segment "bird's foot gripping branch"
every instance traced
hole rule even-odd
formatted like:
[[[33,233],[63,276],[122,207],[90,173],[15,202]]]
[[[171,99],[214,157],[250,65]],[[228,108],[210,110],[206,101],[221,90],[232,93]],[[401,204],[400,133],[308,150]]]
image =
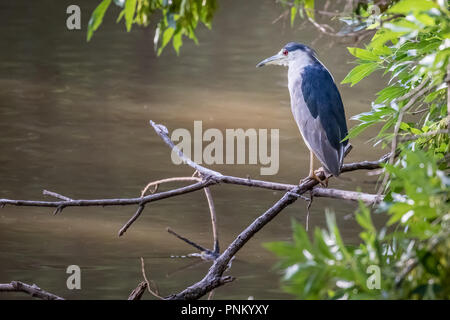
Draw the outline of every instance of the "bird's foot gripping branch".
[[[203,279],[180,292],[163,297],[151,290],[150,284],[145,275],[144,267],[142,267],[144,279],[132,293],[129,298],[140,299],[146,287],[155,297],[166,299],[198,299],[216,288],[234,280],[232,276],[223,274],[230,268],[232,260],[241,248],[260,230],[284,209],[300,198],[306,200],[311,204],[312,197],[326,197],[345,200],[362,201],[368,204],[378,203],[382,200],[382,196],[353,191],[319,187],[316,179],[307,179],[298,185],[287,184],[225,175],[197,164],[183,154],[169,137],[169,132],[165,126],[150,121],[150,125],[166,144],[189,166],[194,170],[194,175],[183,177],[174,177],[150,182],[142,191],[140,195],[134,198],[92,199],[74,199],[52,192],[44,190],[43,194],[58,199],[54,201],[0,199],[0,207],[15,206],[33,206],[54,208],[54,214],[61,214],[65,207],[110,206],[137,206],[137,210],[118,232],[119,237],[123,235],[139,217],[143,213],[146,206],[153,202],[200,190],[204,191],[210,211],[213,235],[213,249],[207,249],[180,235],[168,228],[168,232],[196,248],[200,253],[191,254],[206,260],[212,260],[213,264]],[[223,183],[285,192],[280,199],[257,218],[240,233],[223,252],[220,252],[216,212],[210,187]],[[370,170],[379,169],[383,163],[390,159],[388,154],[375,161],[366,161],[342,164],[341,173],[359,170]],[[48,293],[43,294],[35,294],[37,290],[24,290],[24,288],[35,288],[25,284],[18,285],[0,284],[0,292],[25,292],[41,298],[61,298]],[[158,185],[181,181],[191,183],[185,186],[164,191],[158,192]],[[315,172],[321,180],[331,177],[323,169]],[[304,197],[305,192],[309,194],[310,198]],[[351,151],[350,145],[345,154]],[[39,289],[41,293],[45,291]]]

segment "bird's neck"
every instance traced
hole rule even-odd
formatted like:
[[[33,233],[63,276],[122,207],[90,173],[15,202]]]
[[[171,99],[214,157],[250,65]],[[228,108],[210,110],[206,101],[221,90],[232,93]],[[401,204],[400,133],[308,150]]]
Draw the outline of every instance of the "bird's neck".
[[[289,90],[292,94],[294,88],[301,86],[301,83],[296,83],[301,80],[301,76],[305,67],[314,63],[311,59],[307,58],[308,59],[297,59],[289,62],[288,69],[288,84]]]
[[[318,59],[309,57],[304,57],[306,58],[298,59],[289,62],[288,69],[288,82],[289,90],[292,92],[293,89],[301,85],[302,78],[302,74],[304,69],[309,66],[318,64],[323,66],[319,60]],[[300,80],[300,83],[296,83],[299,82]]]

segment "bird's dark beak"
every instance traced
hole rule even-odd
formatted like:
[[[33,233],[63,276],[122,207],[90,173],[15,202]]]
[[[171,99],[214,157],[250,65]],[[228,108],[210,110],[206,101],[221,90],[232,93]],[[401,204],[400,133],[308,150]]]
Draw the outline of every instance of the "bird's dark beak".
[[[265,65],[273,64],[277,65],[281,64],[280,62],[285,59],[285,56],[283,54],[279,53],[262,61],[257,64],[256,67],[261,67]]]

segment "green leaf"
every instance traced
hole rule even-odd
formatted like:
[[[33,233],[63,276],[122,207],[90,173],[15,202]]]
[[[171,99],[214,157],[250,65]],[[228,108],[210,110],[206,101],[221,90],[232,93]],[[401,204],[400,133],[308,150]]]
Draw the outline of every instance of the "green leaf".
[[[444,92],[446,92],[442,90],[438,90],[433,92],[432,92],[426,96],[426,99],[425,97],[424,102],[429,103],[436,99],[438,96]]]
[[[403,122],[401,122],[400,127],[401,130],[408,131],[410,127],[407,123]]]
[[[354,56],[362,60],[369,61],[378,61],[379,59],[379,57],[373,53],[371,51],[355,47],[347,47],[348,51]]]
[[[425,11],[429,10],[433,8],[438,8],[438,6],[433,1],[429,0],[402,0],[397,3],[391,7],[387,12],[394,13],[407,14],[411,12],[416,12]]]
[[[168,44],[172,37],[175,31],[175,29],[171,28],[167,28],[164,32],[163,34],[162,45],[161,47],[163,48]]]
[[[305,0],[304,6],[307,14],[310,18],[314,19],[314,0]]]
[[[390,101],[403,95],[406,91],[407,90],[403,87],[397,86],[389,86],[378,92],[377,95],[378,96],[374,103],[378,104],[386,101]]]
[[[383,49],[388,41],[390,41],[394,43],[396,42],[398,38],[402,33],[395,32],[387,29],[382,28],[376,32],[370,43],[368,47],[375,49],[381,50],[385,50],[387,49]]]
[[[182,33],[181,31],[177,31],[173,37],[173,46],[177,54],[179,54],[180,47],[181,47],[183,42],[182,39]]]
[[[353,138],[357,136],[367,128],[377,122],[373,121],[371,122],[362,123],[350,129],[348,134],[347,136],[344,140]]]
[[[364,203],[360,201],[359,204],[359,209],[356,215],[356,219],[359,225],[366,230],[374,234],[376,231],[371,218],[370,211],[364,204]]]
[[[295,26],[294,25],[295,18],[298,10],[296,6],[293,6],[291,9],[291,27]]]
[[[423,132],[419,129],[412,127],[409,128],[409,129],[412,134],[419,135],[423,134]]]
[[[158,55],[160,55],[161,54],[163,50],[170,41],[171,40],[173,35],[175,31],[175,29],[168,27],[163,33],[162,43],[158,50]]]
[[[312,250],[312,246],[307,233],[305,229],[302,225],[298,223],[294,220],[292,220],[292,226],[294,233],[294,243],[297,248],[302,248],[308,250],[310,253]]]
[[[392,54],[392,50],[388,47],[384,45],[379,46],[374,48],[372,48],[372,52],[377,55],[379,56],[390,55]]]
[[[361,81],[361,80],[369,75],[377,69],[378,65],[378,64],[374,62],[369,62],[371,63],[363,63],[357,66],[351,70],[341,83],[343,84],[346,83],[351,83],[351,87],[352,86]]]
[[[119,15],[117,19],[116,18],[116,23],[119,23],[121,21],[125,14],[125,10],[122,10]]]
[[[111,0],[103,0],[96,8],[93,12],[90,19],[88,24],[87,37],[87,42],[88,40],[89,42],[93,35],[94,31],[96,31],[101,24],[105,13],[111,3]]]
[[[279,242],[275,242],[263,243],[263,247],[271,251],[278,256],[283,258],[285,257],[289,257],[298,258],[300,255],[300,253],[297,248],[296,248],[289,243],[285,242],[277,241]]]
[[[350,255],[345,246],[338,227],[336,223],[336,219],[334,213],[332,213],[328,211],[325,212],[326,217],[326,221],[329,232],[332,237],[334,237],[335,243],[339,248],[341,252],[345,257],[346,259],[350,259]]]
[[[124,11],[125,11],[125,20],[127,32],[129,32],[131,29],[133,22],[136,9],[137,0],[126,0]]]

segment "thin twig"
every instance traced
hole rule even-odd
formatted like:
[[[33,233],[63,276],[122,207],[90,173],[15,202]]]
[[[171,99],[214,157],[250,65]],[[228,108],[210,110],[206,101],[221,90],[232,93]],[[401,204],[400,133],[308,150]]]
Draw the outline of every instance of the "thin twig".
[[[145,270],[145,265],[144,260],[141,256],[141,268],[143,277],[147,285],[147,289],[149,292],[151,294],[157,298],[163,300],[161,299],[165,299],[159,295],[160,294],[156,292],[151,289],[151,286],[149,281],[147,278]]]
[[[69,207],[101,206],[121,206],[132,205],[147,204],[147,203],[164,199],[192,192],[199,190],[207,186],[214,184],[215,182],[209,179],[186,186],[159,193],[148,195],[143,197],[131,198],[101,199],[92,199],[88,200],[84,199],[63,201],[45,201],[23,200],[0,199],[0,205],[26,206],[45,207],[52,207],[56,208]]]
[[[417,87],[413,89],[409,92],[396,100],[399,101],[403,101],[407,99],[410,99],[405,106],[402,107],[399,113],[394,129],[393,137],[391,145],[391,151],[388,163],[393,166],[396,154],[398,142],[398,136],[403,117],[406,112],[422,95],[431,88],[424,87],[428,82],[428,78],[425,78]],[[381,195],[387,184],[389,179],[390,174],[386,172],[377,194]]]
[[[167,232],[173,235],[179,239],[192,246],[197,249],[201,252],[205,252],[210,251],[202,246],[184,237],[178,234],[170,228],[166,228]]]
[[[220,252],[219,241],[217,225],[217,220],[215,208],[211,192],[209,188],[205,186],[204,190],[208,203],[210,214],[212,226],[213,236],[214,247],[213,252],[217,254]]]
[[[118,235],[120,238],[128,229],[137,219],[141,214],[143,211],[145,207],[145,205],[139,205],[137,210],[136,212],[124,226],[119,230]]]
[[[307,206],[306,224],[306,231],[310,230],[309,229],[309,223],[310,209],[312,205],[314,197],[312,190],[309,191],[310,195],[309,202]]]
[[[404,267],[400,273],[396,276],[395,281],[395,287],[398,289],[404,280],[405,280],[409,273],[413,271],[420,263],[420,261],[418,257],[413,257],[409,259],[405,263]],[[448,232],[447,232],[443,234],[445,235],[439,237],[437,236],[432,237],[429,241],[426,250],[426,252],[432,252],[440,243],[448,238]]]
[[[50,196],[66,201],[71,201],[72,199],[57,193],[51,191],[45,190],[43,190],[43,195],[47,195]]]
[[[164,142],[170,146],[173,152],[175,152],[183,162],[187,164],[205,176],[214,176],[219,177],[223,175],[216,171],[208,169],[196,163],[184,155],[182,151],[178,148],[168,136],[168,132],[167,128],[163,125],[154,123],[151,119],[150,124],[158,135],[164,140]]]
[[[382,201],[384,197],[382,195],[370,194],[359,192],[327,188],[315,187],[312,191],[313,196],[320,197],[325,197],[338,199],[345,200],[359,201],[360,200],[367,204],[374,204],[378,203]]]
[[[397,121],[394,128],[394,134],[391,146],[391,155],[389,159],[389,164],[393,165],[396,150],[397,150],[397,142],[398,135],[403,118],[404,115],[413,104],[421,97],[422,97],[425,92],[429,90],[429,88],[424,88],[428,82],[428,78],[426,78],[415,88],[403,96],[398,99],[398,101],[402,101],[408,99],[410,99],[405,106],[401,108]]]
[[[150,191],[153,195],[156,192],[160,184],[174,182],[196,181],[198,182],[202,181],[202,179],[194,177],[170,177],[172,178],[168,178],[150,182],[146,186],[141,192],[141,197],[144,197],[147,191],[153,186],[156,188]]]

